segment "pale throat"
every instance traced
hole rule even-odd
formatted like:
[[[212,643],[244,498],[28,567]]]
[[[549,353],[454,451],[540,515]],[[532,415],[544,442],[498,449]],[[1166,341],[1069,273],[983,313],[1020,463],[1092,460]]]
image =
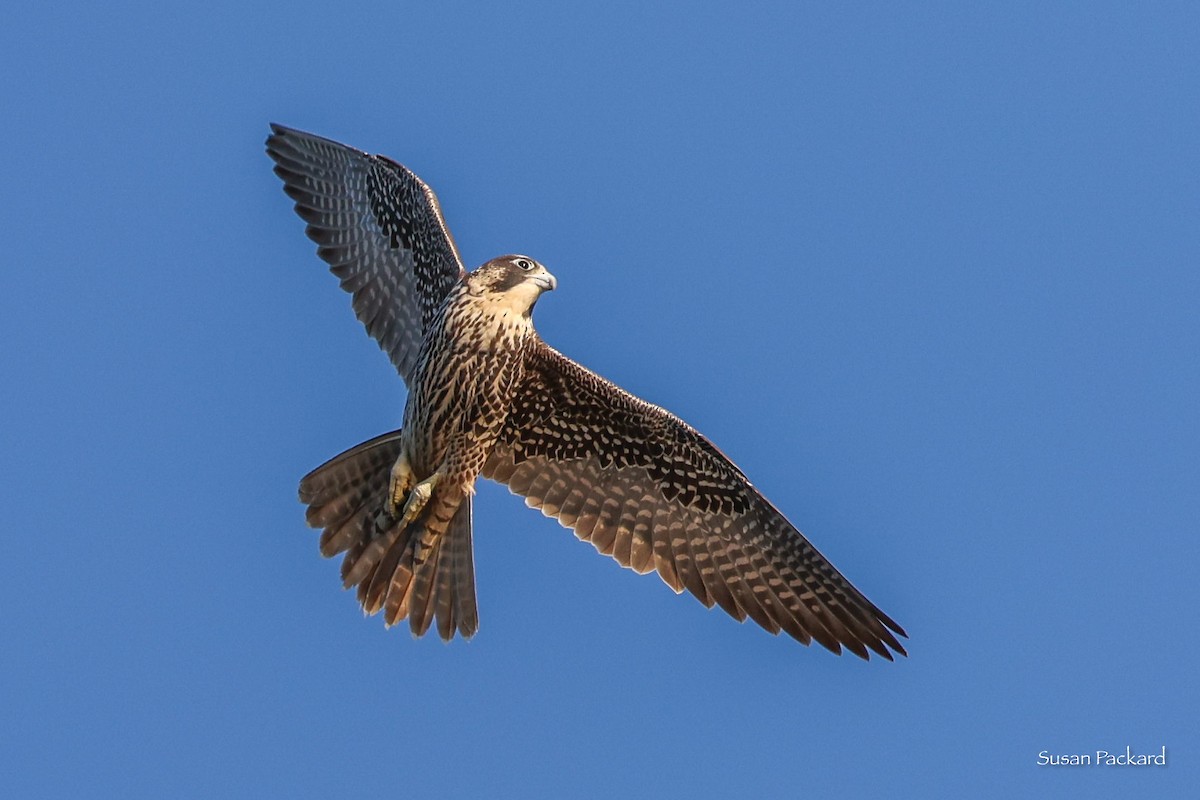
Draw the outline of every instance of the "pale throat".
[[[482,312],[510,322],[522,319],[529,327],[533,326],[530,319],[532,309],[543,289],[530,282],[525,282],[504,292],[488,293],[480,297],[474,298],[474,302]]]

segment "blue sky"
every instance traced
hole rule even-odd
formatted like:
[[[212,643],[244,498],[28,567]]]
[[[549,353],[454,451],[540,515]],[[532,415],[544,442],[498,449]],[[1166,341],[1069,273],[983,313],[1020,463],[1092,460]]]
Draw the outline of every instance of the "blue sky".
[[[14,7],[0,32],[0,204],[7,243],[0,306],[5,405],[0,437],[9,547],[0,563],[0,788],[6,796],[843,796],[1177,796],[1199,784],[1195,661],[1200,363],[1199,11],[1187,4],[860,5],[850,12],[814,4],[526,4],[504,9],[465,4],[119,3]],[[555,347],[688,421],[711,437],[847,576],[910,632],[908,660],[865,663],[769,636],[618,567],[495,485],[481,485],[475,515],[481,634],[450,646],[364,619],[304,524],[297,479],[333,453],[399,424],[405,391],[302,234],[262,149],[269,120],[309,130],[404,161],[435,187],[468,263],[517,250],[548,264],[560,286],[537,307],[538,330]],[[1036,754],[1124,750],[1169,752],[1167,769],[1038,768]]]

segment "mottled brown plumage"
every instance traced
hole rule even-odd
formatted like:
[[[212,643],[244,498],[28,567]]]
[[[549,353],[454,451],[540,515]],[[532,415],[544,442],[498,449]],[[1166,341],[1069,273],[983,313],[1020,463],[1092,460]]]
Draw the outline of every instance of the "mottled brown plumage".
[[[497,258],[467,274],[431,190],[400,164],[274,124],[266,147],[319,252],[353,297],[353,308],[410,387],[402,429],[363,443],[319,467],[302,480],[300,492],[310,526],[323,528],[320,552],[328,557],[345,551],[341,575],[368,613],[382,611],[388,625],[407,618],[414,633],[422,636],[436,620],[441,637],[473,636],[478,626],[472,557],[471,495],[478,475],[501,482],[606,554],[640,574],[655,570],[676,593],[687,589],[707,606],[719,605],[737,620],[752,619],[771,633],[785,632],[804,644],[815,640],[836,653],[844,647],[864,658],[906,653],[896,637],[905,632],[853,587],[711,442],[667,411],[640,400],[549,348],[534,331],[530,314],[540,294],[555,287],[554,277],[525,255]]]

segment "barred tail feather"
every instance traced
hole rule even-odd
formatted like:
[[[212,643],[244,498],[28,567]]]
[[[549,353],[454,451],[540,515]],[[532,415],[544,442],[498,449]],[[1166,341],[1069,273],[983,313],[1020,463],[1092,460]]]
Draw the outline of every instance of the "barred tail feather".
[[[436,619],[439,636],[449,642],[456,630],[465,638],[470,638],[478,631],[478,614],[475,591],[471,531],[471,497],[467,496],[452,512],[448,522],[438,516],[439,508],[427,509],[412,527],[411,538],[395,572],[385,603],[385,623],[392,625],[407,617],[414,635],[420,637],[427,632]]]
[[[436,618],[439,635],[448,642],[456,632],[468,639],[479,629],[472,550],[471,499],[468,495],[446,523],[428,509],[411,524],[403,528],[382,515],[392,467],[400,451],[400,431],[390,432],[351,448],[306,475],[300,483],[300,500],[309,506],[306,516],[310,526],[324,528],[320,551],[328,558],[345,551],[341,572],[346,589],[357,585],[357,597],[368,615],[383,611],[386,625],[408,618],[414,635],[423,636]]]
[[[478,631],[479,619],[476,597],[472,534],[472,497],[468,496],[461,505],[451,521],[445,543],[449,569],[447,583],[440,594],[449,594],[454,624],[465,638],[470,638]],[[448,632],[441,629],[443,619],[439,612],[439,631],[444,639],[449,639],[452,634],[453,625]]]

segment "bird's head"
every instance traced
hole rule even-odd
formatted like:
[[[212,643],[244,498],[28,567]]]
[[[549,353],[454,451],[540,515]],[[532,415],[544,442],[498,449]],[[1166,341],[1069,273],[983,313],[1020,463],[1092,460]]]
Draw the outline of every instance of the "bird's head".
[[[537,300],[543,292],[555,289],[557,284],[555,277],[541,264],[526,256],[520,255],[508,255],[493,259],[477,269],[468,276],[468,285],[472,293],[487,294],[516,313],[528,316]]]

